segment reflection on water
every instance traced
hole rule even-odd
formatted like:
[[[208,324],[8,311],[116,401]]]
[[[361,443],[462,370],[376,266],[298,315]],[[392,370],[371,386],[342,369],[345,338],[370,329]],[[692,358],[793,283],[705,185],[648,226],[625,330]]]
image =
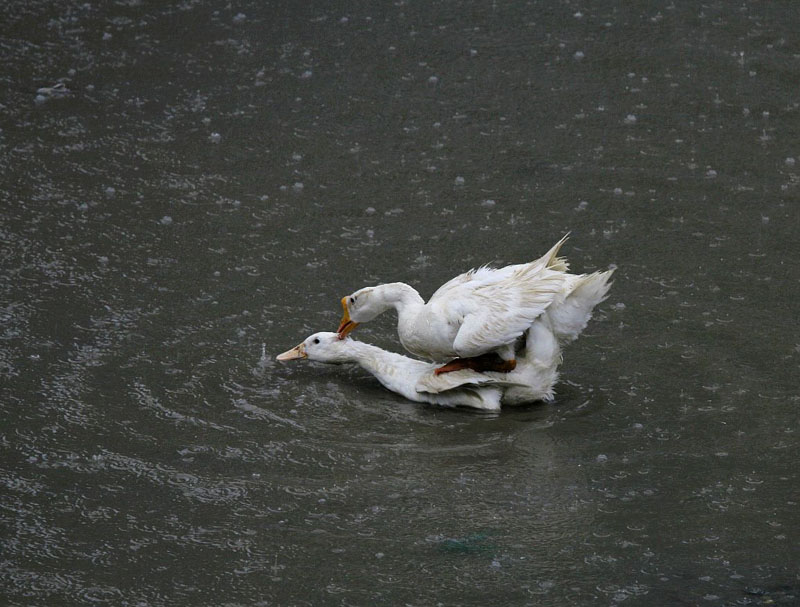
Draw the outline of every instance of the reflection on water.
[[[495,2],[373,6],[193,2],[85,4],[11,0],[0,31],[5,97],[0,100],[1,246],[0,303],[2,591],[6,604],[434,604],[592,604],[597,603],[792,604],[798,601],[796,430],[798,340],[795,333],[799,160],[795,130],[798,16],[790,7],[752,2],[684,7],[646,3]],[[614,287],[585,334],[566,350],[556,402],[491,415],[438,409],[403,401],[355,367],[280,366],[271,358],[312,332],[336,327],[341,295],[375,282],[406,281],[428,296],[444,281],[474,265],[532,260],[568,230],[572,235],[564,251],[578,272],[617,266]],[[397,350],[392,318],[382,318],[359,330],[359,339]]]

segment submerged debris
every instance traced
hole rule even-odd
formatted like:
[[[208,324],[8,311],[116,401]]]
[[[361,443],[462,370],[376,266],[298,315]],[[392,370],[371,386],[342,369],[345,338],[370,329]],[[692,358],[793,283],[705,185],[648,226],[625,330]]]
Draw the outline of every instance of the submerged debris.
[[[44,103],[50,99],[66,97],[72,93],[63,82],[61,82],[49,87],[41,87],[36,90],[37,94],[34,101],[38,104]]]
[[[488,541],[488,533],[474,533],[467,536],[458,538],[442,538],[439,544],[441,550],[447,552],[466,554],[479,554],[492,553],[496,551],[496,547]]]

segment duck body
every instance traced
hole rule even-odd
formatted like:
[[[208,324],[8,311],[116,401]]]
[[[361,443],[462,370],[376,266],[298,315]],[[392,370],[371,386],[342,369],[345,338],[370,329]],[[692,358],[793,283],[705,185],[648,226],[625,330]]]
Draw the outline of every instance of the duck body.
[[[435,364],[418,360],[349,338],[340,339],[336,333],[322,332],[308,337],[304,342],[276,357],[282,361],[303,359],[332,364],[356,363],[370,373],[386,388],[412,401],[451,407],[462,406],[491,411],[500,409],[502,392],[499,387],[491,385],[492,380],[472,371],[450,374],[447,381],[434,382],[430,387],[420,383],[423,378],[434,377]]]
[[[521,405],[538,401],[551,401],[554,397],[554,388],[559,376],[558,367],[562,361],[561,346],[544,318],[534,322],[518,343],[515,368],[508,372],[478,372],[467,369],[445,374],[427,373],[420,377],[416,387],[420,392],[440,394],[450,389],[451,382],[474,381],[480,377],[484,380],[483,386],[494,386],[501,389],[500,404],[507,406]]]
[[[438,362],[476,357],[494,352],[503,360],[514,360],[514,343],[551,304],[563,289],[567,274],[561,270],[562,261],[556,255],[563,242],[563,238],[543,257],[527,264],[518,264],[497,269],[482,267],[457,276],[440,287],[426,303],[416,290],[404,283],[390,283],[362,289],[342,299],[345,316],[340,326],[340,335],[344,336],[358,324],[369,320],[393,307],[398,313],[398,336],[404,348],[412,354]]]
[[[440,363],[456,360],[473,359],[492,353],[504,361],[515,361],[516,342],[539,317],[547,317],[551,331],[561,343],[571,341],[584,329],[595,305],[606,296],[612,271],[582,275],[570,274],[565,260],[556,256],[566,237],[553,246],[544,256],[530,263],[512,265],[497,269],[482,267],[457,276],[440,287],[426,302],[414,288],[404,283],[390,283],[364,288],[342,299],[344,315],[338,331],[343,338],[360,323],[369,321],[385,311],[394,308],[398,315],[397,331],[401,343],[407,351],[417,356]]]
[[[553,398],[553,388],[558,378],[557,368],[561,361],[559,342],[547,326],[545,320],[533,324],[526,333],[526,338],[519,346],[517,367],[509,373],[487,372],[483,373],[464,369],[441,375],[436,375],[437,364],[418,360],[349,338],[340,339],[336,333],[316,333],[294,348],[278,356],[278,360],[307,359],[331,364],[356,363],[369,372],[386,388],[412,401],[452,407],[461,406],[496,412],[503,405],[517,405]]]

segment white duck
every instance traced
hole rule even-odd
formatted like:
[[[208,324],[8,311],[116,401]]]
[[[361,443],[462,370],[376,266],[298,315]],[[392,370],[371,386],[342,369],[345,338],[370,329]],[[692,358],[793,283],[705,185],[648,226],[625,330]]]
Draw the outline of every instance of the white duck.
[[[337,333],[325,332],[313,334],[296,347],[277,356],[280,361],[304,359],[328,363],[356,363],[376,377],[384,387],[401,395],[410,400],[448,406],[464,406],[491,411],[499,411],[501,404],[512,405],[553,398],[553,387],[558,378],[557,368],[561,360],[560,348],[557,340],[544,321],[537,321],[528,329],[526,339],[519,345],[516,368],[509,372],[477,372],[466,368],[444,374],[435,374],[436,364],[413,359],[349,338],[340,339]]]
[[[395,308],[398,314],[398,336],[405,349],[415,355],[438,362],[450,362],[436,370],[437,374],[467,368],[479,371],[508,371],[515,368],[515,342],[538,318],[547,313],[550,328],[559,340],[569,341],[577,337],[590,318],[592,308],[605,297],[613,270],[586,275],[569,275],[567,262],[556,255],[568,236],[565,236],[542,257],[530,263],[513,265],[498,269],[483,267],[457,276],[440,287],[426,303],[416,290],[407,284],[397,282],[363,288],[341,299],[344,313],[338,332],[341,339],[348,335],[358,324],[369,321],[390,308]]]

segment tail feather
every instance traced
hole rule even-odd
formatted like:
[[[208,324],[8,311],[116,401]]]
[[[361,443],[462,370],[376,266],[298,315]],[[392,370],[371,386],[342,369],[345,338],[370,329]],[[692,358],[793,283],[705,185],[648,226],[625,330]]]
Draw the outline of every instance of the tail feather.
[[[569,233],[567,233],[543,256],[537,260],[534,264],[542,264],[542,267],[552,270],[565,272],[568,270],[569,266],[566,258],[558,257],[558,253],[563,245],[569,237]]]
[[[578,276],[574,286],[564,301],[550,306],[547,311],[554,332],[560,341],[568,343],[577,338],[584,329],[591,318],[594,307],[606,298],[608,291],[612,283],[609,281],[614,271],[612,270]]]

